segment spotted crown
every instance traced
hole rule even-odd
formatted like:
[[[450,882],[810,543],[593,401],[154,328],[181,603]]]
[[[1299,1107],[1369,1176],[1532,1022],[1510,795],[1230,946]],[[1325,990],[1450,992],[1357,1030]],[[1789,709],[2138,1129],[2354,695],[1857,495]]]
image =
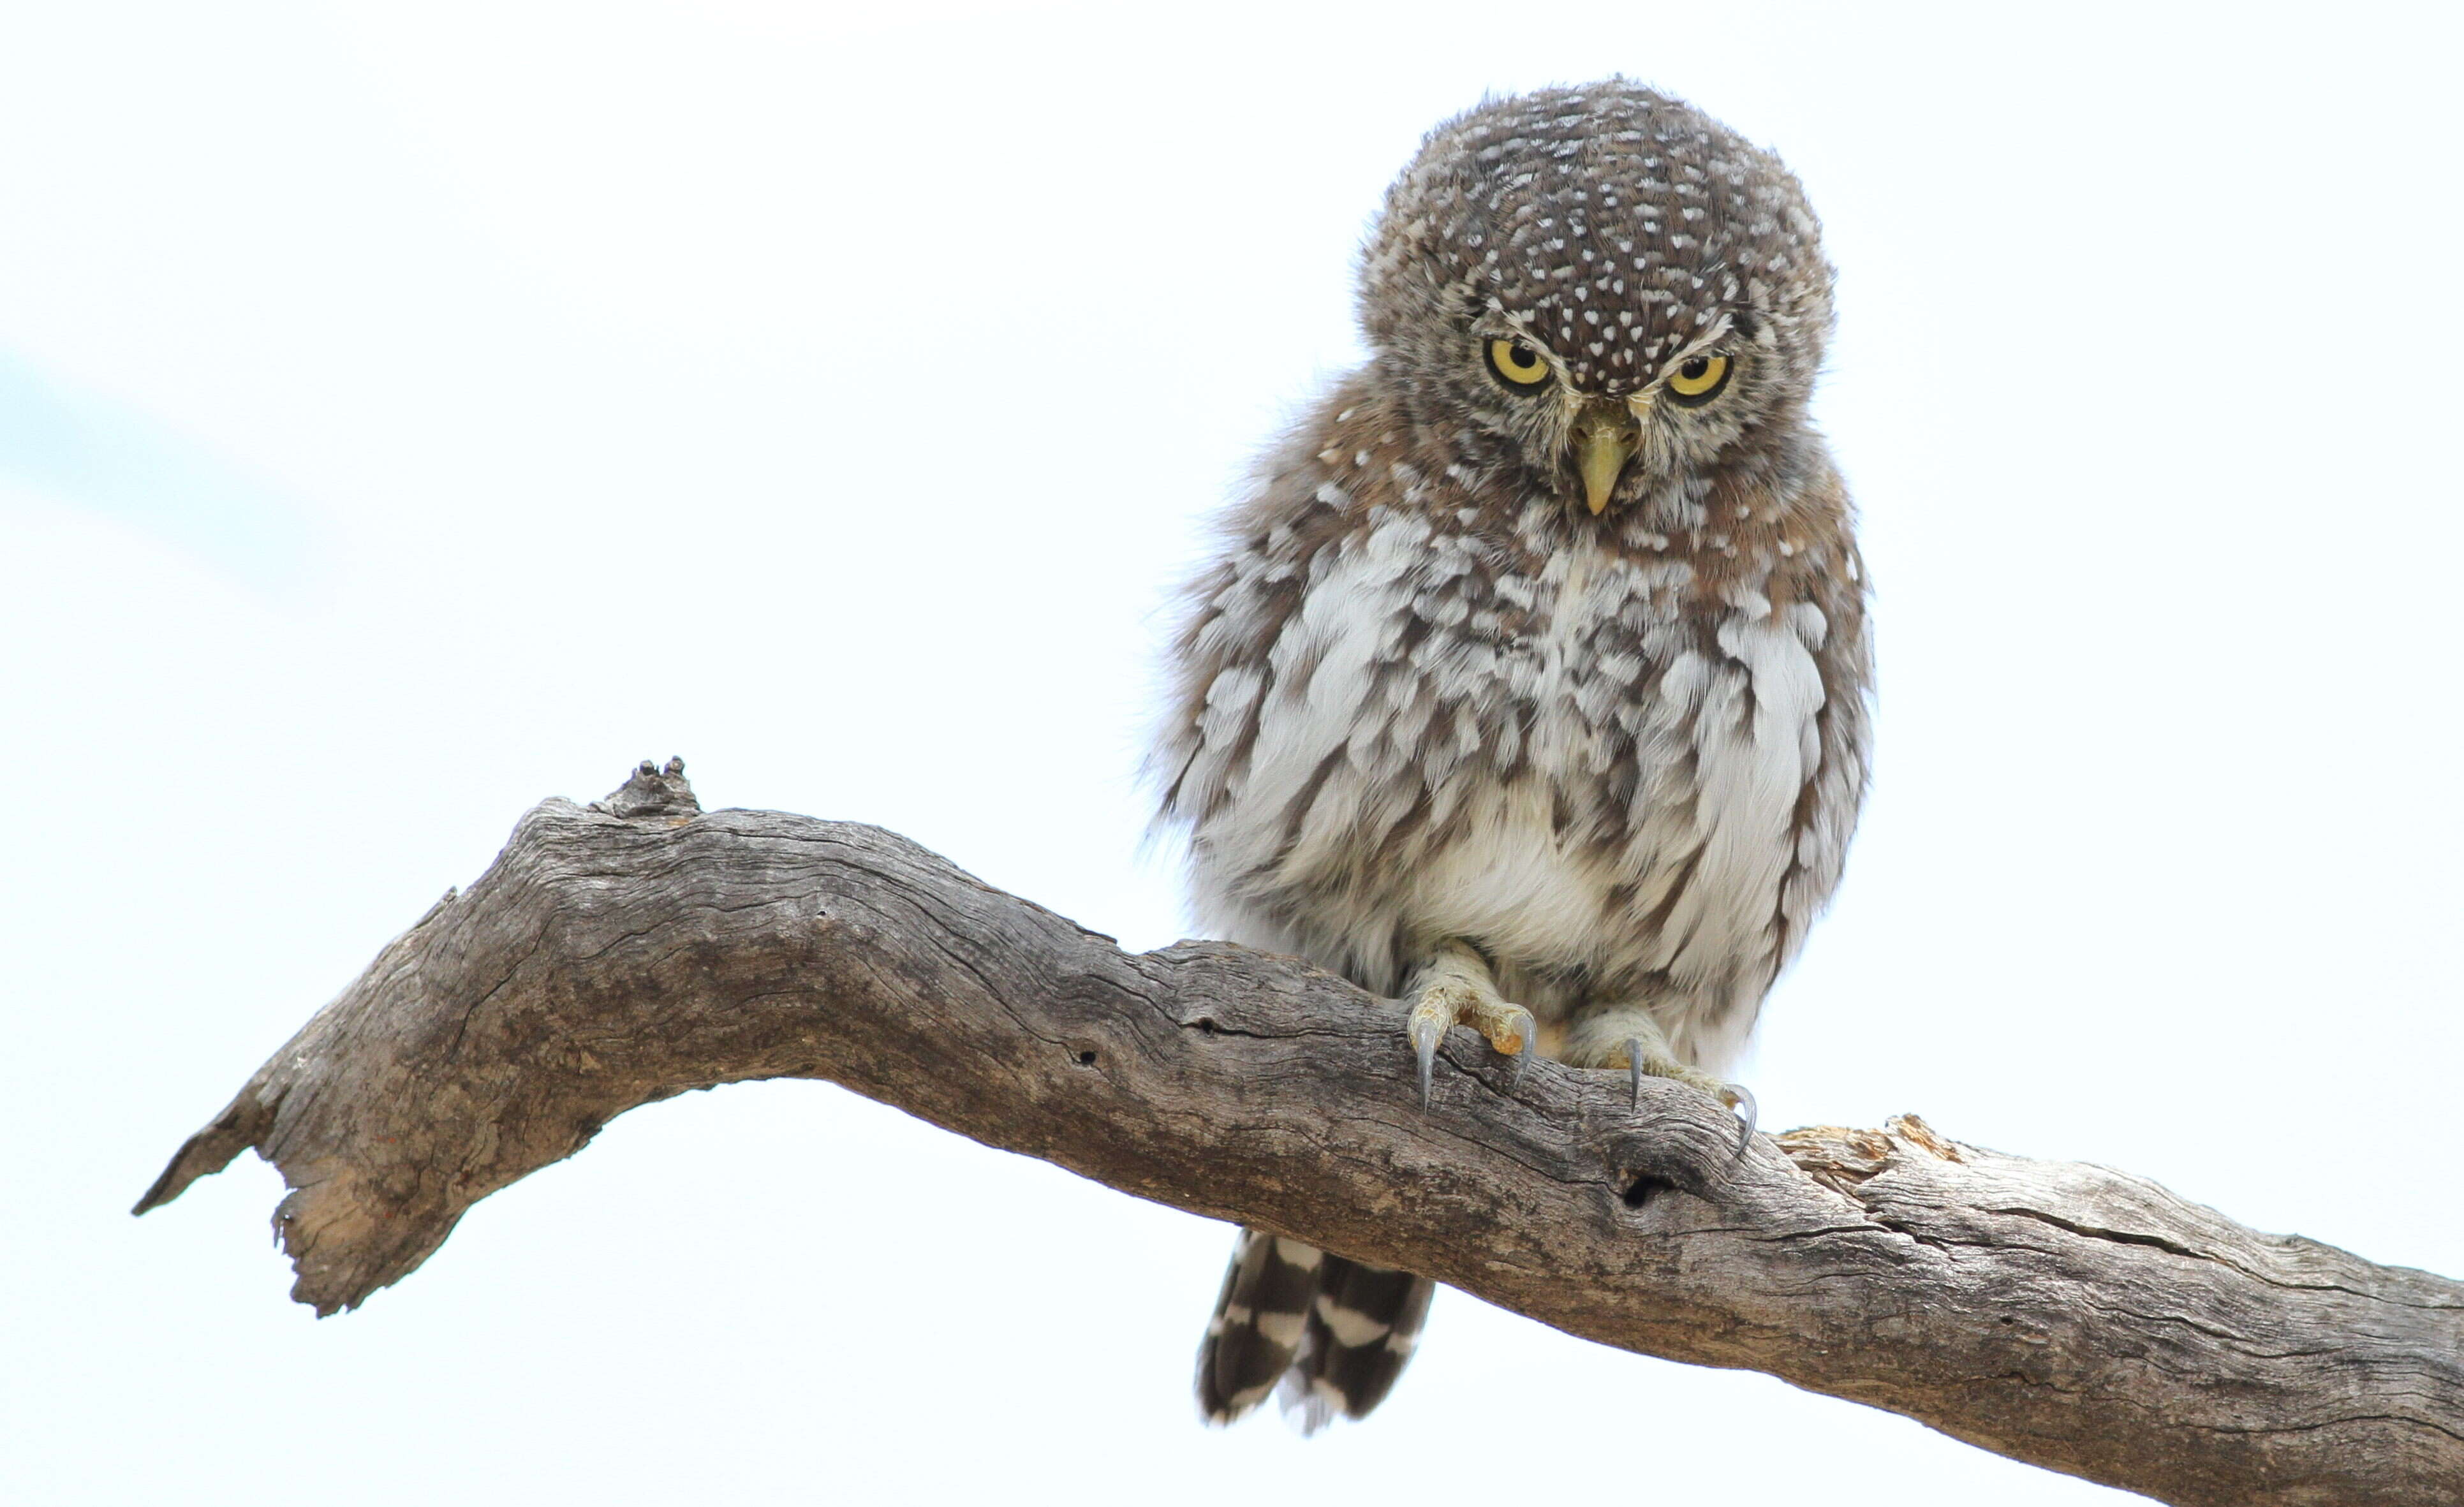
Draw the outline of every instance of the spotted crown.
[[[1618,78],[1604,83],[1487,101],[1435,129],[1392,189],[1363,256],[1360,286],[1364,333],[1380,353],[1404,352],[1441,327],[1466,338],[1474,319],[1496,315],[1557,357],[1576,389],[1617,395],[1646,385],[1666,362],[1725,321],[1758,348],[1779,398],[1809,396],[1830,323],[1832,273],[1799,184],[1777,159],[1685,103]]]

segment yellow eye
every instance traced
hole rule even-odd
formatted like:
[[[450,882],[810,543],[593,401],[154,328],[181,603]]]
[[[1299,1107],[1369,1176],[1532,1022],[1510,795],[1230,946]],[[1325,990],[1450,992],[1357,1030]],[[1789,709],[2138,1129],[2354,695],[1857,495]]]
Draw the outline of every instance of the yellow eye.
[[[1500,339],[1489,340],[1485,348],[1486,362],[1491,373],[1508,387],[1523,390],[1536,389],[1551,380],[1551,369],[1539,352],[1526,341],[1512,339]]]
[[[1697,405],[1709,402],[1724,387],[1729,375],[1730,363],[1727,357],[1719,355],[1697,355],[1682,362],[1666,379],[1665,387],[1672,400],[1683,405]]]

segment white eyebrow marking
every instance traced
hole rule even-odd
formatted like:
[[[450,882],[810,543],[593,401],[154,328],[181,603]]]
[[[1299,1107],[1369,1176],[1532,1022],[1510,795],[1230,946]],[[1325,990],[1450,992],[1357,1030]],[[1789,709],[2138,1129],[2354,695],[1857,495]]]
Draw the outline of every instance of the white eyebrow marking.
[[[1700,336],[1677,350],[1661,366],[1650,384],[1654,388],[1661,383],[1672,370],[1696,355],[1706,354],[1728,335],[1733,324],[1733,314],[1725,313],[1708,333]]]

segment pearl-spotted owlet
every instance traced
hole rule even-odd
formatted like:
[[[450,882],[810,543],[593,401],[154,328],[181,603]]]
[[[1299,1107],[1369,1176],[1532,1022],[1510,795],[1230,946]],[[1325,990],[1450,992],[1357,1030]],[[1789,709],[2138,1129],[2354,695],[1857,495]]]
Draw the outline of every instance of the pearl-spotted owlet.
[[[1473,1026],[1499,1052],[1677,1080],[1752,1115],[1750,1097],[1719,1078],[1837,882],[1868,777],[1870,662],[1863,582],[1846,491],[1807,410],[1832,319],[1832,274],[1800,186],[1776,159],[1680,100],[1617,80],[1490,101],[1436,128],[1389,192],[1361,258],[1357,306],[1369,359],[1313,404],[1222,521],[1221,553],[1192,585],[1172,657],[1173,698],[1155,758],[1163,821],[1186,831],[1195,918],[1212,935],[1312,960],[1382,997],[1402,996],[1426,1100],[1437,1042],[1455,1024]],[[1243,1231],[1201,1349],[1198,1390],[1207,1417],[1228,1423],[1282,1386],[1306,1424],[1366,1413],[1387,1393],[1416,1343],[1432,1284],[1255,1230]]]

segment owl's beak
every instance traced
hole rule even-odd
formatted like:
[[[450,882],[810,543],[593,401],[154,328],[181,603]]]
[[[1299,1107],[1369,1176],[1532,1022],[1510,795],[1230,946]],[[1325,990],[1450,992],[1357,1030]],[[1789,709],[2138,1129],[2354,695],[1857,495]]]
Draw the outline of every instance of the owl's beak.
[[[1589,512],[1595,516],[1604,512],[1624,467],[1638,448],[1640,437],[1638,416],[1622,404],[1594,403],[1587,404],[1576,416],[1573,432],[1576,468],[1584,484]]]

